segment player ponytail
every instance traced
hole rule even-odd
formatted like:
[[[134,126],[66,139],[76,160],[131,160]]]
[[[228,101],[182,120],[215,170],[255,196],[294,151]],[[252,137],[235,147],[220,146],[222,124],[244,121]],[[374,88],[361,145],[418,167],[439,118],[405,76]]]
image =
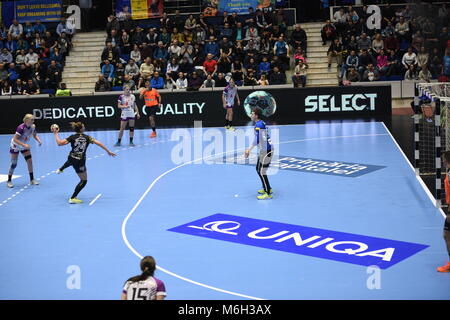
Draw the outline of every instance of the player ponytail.
[[[156,268],[156,264],[155,259],[151,256],[147,256],[142,259],[140,263],[140,267],[142,271],[141,275],[130,278],[128,281],[135,282],[143,281],[147,279],[148,277],[153,276]]]
[[[81,133],[82,130],[84,126],[82,122],[71,122],[70,124],[73,130],[77,133]]]

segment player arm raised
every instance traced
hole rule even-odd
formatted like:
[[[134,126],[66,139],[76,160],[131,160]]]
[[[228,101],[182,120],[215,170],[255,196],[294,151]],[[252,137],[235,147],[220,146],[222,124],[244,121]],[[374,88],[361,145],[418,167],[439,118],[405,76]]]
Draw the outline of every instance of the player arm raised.
[[[93,139],[92,143],[93,143],[100,147],[107,152],[109,156],[116,156],[116,154],[112,152],[104,145],[99,141],[94,139]]]
[[[53,128],[52,130],[54,134],[55,139],[58,146],[63,146],[68,144],[70,142],[65,139],[60,139],[58,135],[59,129],[60,128]]]

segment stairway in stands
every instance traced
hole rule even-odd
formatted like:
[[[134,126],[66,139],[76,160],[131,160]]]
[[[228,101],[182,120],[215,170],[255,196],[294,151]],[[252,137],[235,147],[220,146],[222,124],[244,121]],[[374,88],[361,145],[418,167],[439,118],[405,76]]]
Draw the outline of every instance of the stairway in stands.
[[[307,35],[307,43],[308,47],[307,52],[307,60],[309,67],[307,75],[307,87],[326,86],[338,86],[338,78],[337,65],[333,57],[331,69],[328,69],[327,56],[327,52],[330,42],[323,46],[320,32],[325,22],[313,22],[311,23],[301,23],[302,28],[304,29]]]
[[[69,56],[66,59],[66,64],[62,76],[62,82],[66,82],[67,88],[71,90],[73,95],[91,94],[94,90],[96,82],[100,73],[100,68],[101,54],[105,46],[106,32],[102,31],[97,32],[77,33],[72,40],[73,46]]]

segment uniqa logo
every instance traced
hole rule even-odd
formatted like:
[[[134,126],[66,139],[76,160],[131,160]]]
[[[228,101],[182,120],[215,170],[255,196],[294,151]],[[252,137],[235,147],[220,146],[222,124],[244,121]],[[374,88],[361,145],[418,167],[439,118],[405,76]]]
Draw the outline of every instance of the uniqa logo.
[[[207,222],[201,226],[189,225],[186,227],[204,230],[232,236],[244,236],[250,239],[261,240],[271,240],[276,244],[281,245],[292,239],[297,247],[304,247],[312,249],[321,247],[330,252],[341,254],[352,255],[360,257],[372,256],[380,258],[384,261],[391,261],[396,248],[391,247],[370,251],[368,244],[358,241],[333,241],[336,239],[329,237],[323,238],[322,236],[316,235],[303,239],[300,233],[284,230],[270,234],[269,232],[270,228],[264,227],[251,231],[246,234],[240,234],[234,231],[241,227],[240,222],[226,220]]]

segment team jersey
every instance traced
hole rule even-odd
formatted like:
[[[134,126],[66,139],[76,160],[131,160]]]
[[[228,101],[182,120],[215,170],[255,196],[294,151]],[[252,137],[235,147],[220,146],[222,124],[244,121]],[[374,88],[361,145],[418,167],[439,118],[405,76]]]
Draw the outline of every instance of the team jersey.
[[[228,86],[225,87],[223,91],[223,94],[225,98],[226,106],[234,106],[235,99],[237,94],[237,86],[232,87],[228,85]]]
[[[65,139],[71,144],[72,149],[70,153],[70,157],[80,160],[85,159],[86,155],[87,149],[90,143],[93,143],[94,139],[94,138],[84,134],[78,134],[80,133],[69,136],[69,137]]]
[[[123,293],[126,294],[127,300],[156,300],[156,296],[166,296],[166,292],[164,283],[160,280],[154,277],[149,276],[146,280],[133,282],[131,281],[127,281],[123,289]]]
[[[447,169],[447,173],[445,178],[444,183],[446,198],[445,196],[446,202],[446,203],[450,205],[450,184],[449,179],[450,169]]]
[[[268,152],[272,151],[272,146],[270,138],[269,131],[264,121],[260,120],[258,120],[255,124],[254,130],[255,134],[253,145],[257,145],[259,152]]]
[[[15,134],[19,136],[18,140],[24,143],[28,143],[29,140],[31,136],[35,135],[36,133],[35,125],[34,124],[30,127],[27,127],[25,123],[23,123],[17,127]],[[14,136],[11,140],[11,142],[10,146],[13,151],[17,152],[24,149],[22,146],[18,145],[14,142]]]
[[[159,104],[158,99],[159,97],[160,99],[160,95],[156,89],[152,88],[152,90],[144,90],[143,95],[145,103],[145,105],[149,107],[156,106]]]
[[[134,117],[135,115],[135,108],[134,110],[135,104],[135,97],[133,94],[127,95],[123,94],[119,96],[118,102],[123,105],[125,105],[128,107],[121,109],[122,111],[121,117],[123,118],[126,117]]]

